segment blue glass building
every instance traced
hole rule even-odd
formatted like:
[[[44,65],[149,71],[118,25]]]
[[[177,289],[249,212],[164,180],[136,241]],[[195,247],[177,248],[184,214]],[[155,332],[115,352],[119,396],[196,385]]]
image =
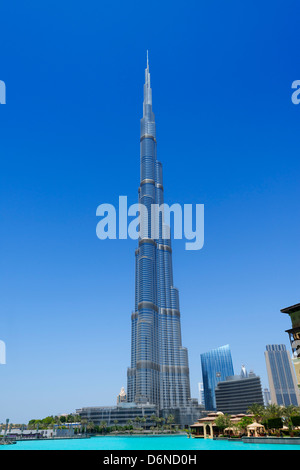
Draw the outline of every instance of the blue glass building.
[[[266,345],[265,356],[271,396],[271,402],[283,406],[293,405],[300,406],[300,397],[297,385],[295,373],[290,356],[284,344],[275,345]]]
[[[205,410],[216,410],[216,405],[215,390],[217,383],[225,381],[227,377],[234,375],[234,372],[231,354],[229,345],[223,346],[200,355],[201,359],[202,374],[204,390]]]
[[[131,364],[127,373],[128,385],[127,390],[128,402],[147,403],[155,404],[160,410],[180,407],[188,404],[190,397],[190,386],[187,348],[182,347],[181,338],[180,310],[178,290],[174,287],[172,267],[172,250],[169,236],[165,239],[165,227],[163,215],[160,213],[158,221],[151,220],[151,205],[156,204],[161,205],[164,201],[163,190],[162,165],[157,159],[157,147],[155,118],[152,108],[152,90],[150,84],[150,78],[148,58],[147,53],[147,66],[145,74],[143,113],[140,129],[140,172],[139,203],[144,205],[148,210],[148,215],[142,214],[140,222],[140,236],[135,254],[135,309],[131,317],[132,324],[131,339]],[[153,228],[153,222],[158,226]]]

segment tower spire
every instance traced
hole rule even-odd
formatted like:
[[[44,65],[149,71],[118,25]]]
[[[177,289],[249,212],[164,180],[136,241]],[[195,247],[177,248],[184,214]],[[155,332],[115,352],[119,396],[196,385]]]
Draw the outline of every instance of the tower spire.
[[[150,79],[149,64],[148,49],[147,52],[147,66],[145,70],[145,75],[144,94],[144,106],[147,105],[152,105],[152,91],[150,83]]]

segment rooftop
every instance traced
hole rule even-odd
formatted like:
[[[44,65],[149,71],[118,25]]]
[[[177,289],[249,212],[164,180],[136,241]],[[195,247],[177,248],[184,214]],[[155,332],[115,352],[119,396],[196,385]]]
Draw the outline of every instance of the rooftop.
[[[289,307],[287,307],[283,309],[281,309],[281,312],[284,313],[290,314],[296,312],[296,311],[300,311],[300,303],[293,305]]]

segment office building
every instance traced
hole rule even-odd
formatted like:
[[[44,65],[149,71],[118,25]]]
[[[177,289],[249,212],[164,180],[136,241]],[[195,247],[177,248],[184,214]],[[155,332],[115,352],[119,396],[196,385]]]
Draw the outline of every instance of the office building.
[[[271,404],[271,396],[270,392],[268,388],[264,388],[263,392],[264,400],[264,405],[267,406]]]
[[[248,411],[250,406],[254,404],[259,404],[263,406],[264,404],[260,377],[256,376],[253,372],[248,373],[250,374],[227,377],[225,381],[219,382],[217,383],[215,391],[217,411],[232,415],[235,414],[246,414]]]
[[[266,345],[265,357],[267,369],[271,399],[272,403],[283,406],[287,406],[291,405],[300,406],[300,399],[296,380],[295,373],[291,359],[285,345],[281,344],[277,345]]]
[[[215,411],[216,409],[215,389],[218,382],[225,381],[227,377],[234,375],[231,353],[229,345],[223,346],[205,353],[201,354],[201,363],[204,391],[205,409],[211,411]]]

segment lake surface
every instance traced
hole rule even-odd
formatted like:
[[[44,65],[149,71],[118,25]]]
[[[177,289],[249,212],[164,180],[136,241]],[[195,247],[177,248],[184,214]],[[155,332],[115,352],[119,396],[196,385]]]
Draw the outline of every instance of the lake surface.
[[[104,450],[108,451],[113,450],[182,450],[300,450],[300,446],[296,445],[258,444],[247,444],[240,442],[232,442],[224,440],[216,441],[208,439],[195,439],[184,436],[121,436],[105,436],[103,437],[95,437],[84,439],[68,439],[52,440],[30,441],[21,441],[13,445],[1,446],[0,450]]]

